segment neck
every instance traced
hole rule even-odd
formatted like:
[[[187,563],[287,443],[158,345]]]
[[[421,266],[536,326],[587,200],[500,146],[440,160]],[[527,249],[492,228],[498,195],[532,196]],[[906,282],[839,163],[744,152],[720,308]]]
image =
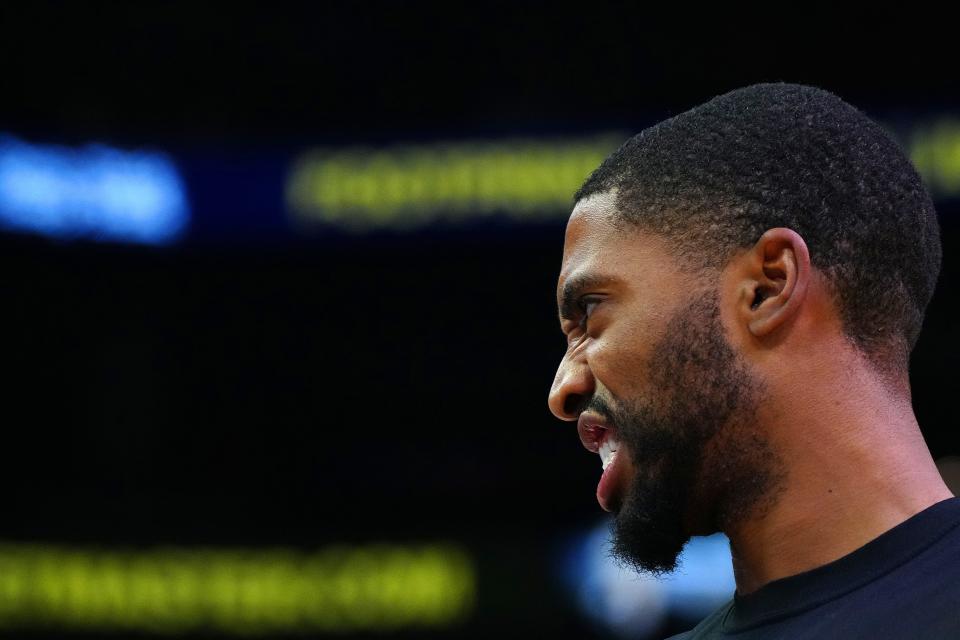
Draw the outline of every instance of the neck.
[[[835,375],[824,375],[824,366],[809,376],[792,369],[789,384],[774,384],[782,391],[768,404],[779,408],[774,415],[763,416],[772,443],[786,466],[784,481],[771,504],[725,530],[730,540],[738,594],[747,594],[772,581],[818,567],[843,557],[929,506],[952,496],[942,479],[925,444],[911,406],[908,387],[904,381],[899,393],[891,393],[892,386],[859,362],[857,367],[828,367]]]

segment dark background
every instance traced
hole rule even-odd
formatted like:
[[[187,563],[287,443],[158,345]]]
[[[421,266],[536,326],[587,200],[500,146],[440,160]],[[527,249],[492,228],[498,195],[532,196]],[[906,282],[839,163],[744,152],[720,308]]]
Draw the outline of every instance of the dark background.
[[[600,470],[569,426],[553,420],[545,397],[564,346],[556,321],[554,290],[562,247],[563,221],[521,225],[490,223],[367,235],[324,234],[281,242],[190,242],[160,249],[80,242],[65,243],[9,233],[0,236],[5,383],[0,474],[4,489],[0,535],[4,540],[134,547],[162,544],[318,547],[332,542],[458,540],[480,557],[479,609],[470,624],[443,637],[485,636],[502,629],[537,629],[553,637],[593,637],[556,582],[552,549],[559,539],[600,519],[593,493]],[[39,142],[150,145],[188,156],[254,157],[312,145],[638,130],[726,91],[753,82],[783,80],[821,85],[878,118],[957,112],[957,85],[951,41],[934,16],[871,15],[869,20],[837,22],[834,14],[727,16],[692,28],[683,14],[622,6],[491,3],[470,5],[407,3],[375,4],[37,3],[6,3],[0,13],[0,130]],[[913,363],[915,409],[935,457],[960,453],[950,402],[960,390],[952,365],[960,341],[950,310],[959,286],[957,203],[939,201],[945,266]],[[747,28],[748,21],[766,18],[771,26]]]

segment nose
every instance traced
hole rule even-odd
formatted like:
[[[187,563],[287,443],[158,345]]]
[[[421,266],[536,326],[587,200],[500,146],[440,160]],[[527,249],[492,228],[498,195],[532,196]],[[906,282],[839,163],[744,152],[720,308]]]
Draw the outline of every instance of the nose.
[[[587,363],[581,359],[571,361],[566,355],[559,365],[547,402],[551,411],[559,420],[572,421],[577,419],[588,399],[593,395],[595,388],[595,382],[589,367]]]

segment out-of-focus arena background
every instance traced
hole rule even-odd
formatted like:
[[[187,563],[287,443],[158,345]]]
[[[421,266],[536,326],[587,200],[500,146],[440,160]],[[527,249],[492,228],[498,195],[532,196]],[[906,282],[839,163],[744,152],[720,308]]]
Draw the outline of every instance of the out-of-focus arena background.
[[[722,537],[695,540],[679,573],[662,581],[639,578],[607,562],[605,521],[593,495],[601,465],[546,408],[546,393],[565,345],[556,321],[554,290],[571,195],[589,171],[630,134],[728,90],[759,81],[799,81],[831,89],[885,125],[911,155],[935,196],[943,227],[944,272],[913,362],[914,403],[927,440],[949,479],[957,476],[960,447],[952,406],[960,391],[954,365],[960,334],[951,309],[960,285],[960,122],[953,39],[934,16],[839,24],[829,12],[777,17],[764,28],[712,22],[692,30],[685,13],[655,14],[644,8],[504,3],[262,4],[15,2],[0,8],[0,252],[4,374],[0,460],[0,632],[12,637],[131,638],[479,638],[533,631],[550,638],[657,637],[687,628],[732,592],[728,551]]]

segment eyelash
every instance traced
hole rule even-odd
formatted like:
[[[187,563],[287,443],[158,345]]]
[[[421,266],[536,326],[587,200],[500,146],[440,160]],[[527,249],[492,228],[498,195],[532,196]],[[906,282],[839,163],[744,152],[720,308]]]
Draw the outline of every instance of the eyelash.
[[[599,304],[600,300],[594,296],[588,296],[581,297],[577,302],[577,306],[580,311],[580,325],[585,326],[591,314],[588,310],[589,305],[595,305]]]

